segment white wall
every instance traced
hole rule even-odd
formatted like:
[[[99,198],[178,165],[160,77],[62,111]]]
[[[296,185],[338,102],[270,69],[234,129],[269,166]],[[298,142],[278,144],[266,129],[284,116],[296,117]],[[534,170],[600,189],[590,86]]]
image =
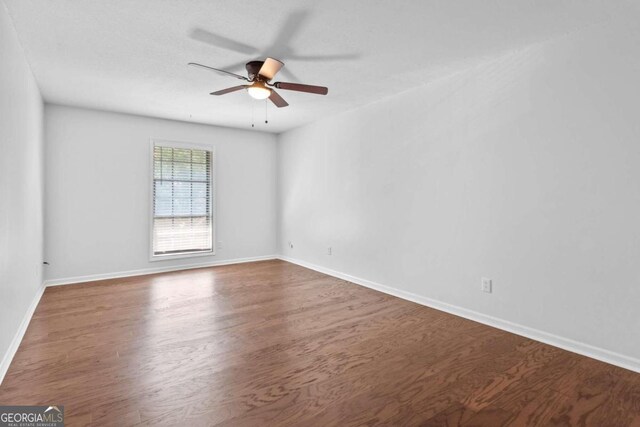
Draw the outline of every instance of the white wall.
[[[43,239],[42,212],[43,200],[42,161],[43,156],[42,119],[42,99],[23,52],[4,4],[0,1],[0,360],[0,382],[13,352],[12,343],[31,305],[42,286],[42,261]]]
[[[276,253],[275,135],[136,116],[50,105],[45,106],[46,163],[45,256],[50,265],[46,269],[46,280],[62,282],[89,276],[216,262],[241,258],[272,255]],[[150,181],[150,138],[213,144],[216,151],[216,240],[224,243],[215,256],[197,257],[177,260],[149,261]]]
[[[281,135],[279,141],[279,246],[285,256],[570,339],[640,360],[640,268],[640,75],[639,34],[633,22],[599,26],[502,55],[430,85]],[[494,294],[479,291],[482,276],[494,279]]]

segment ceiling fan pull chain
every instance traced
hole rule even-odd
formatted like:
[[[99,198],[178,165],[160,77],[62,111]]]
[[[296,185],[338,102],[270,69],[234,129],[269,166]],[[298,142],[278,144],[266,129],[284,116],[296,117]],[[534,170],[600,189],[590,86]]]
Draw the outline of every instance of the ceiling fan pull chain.
[[[267,115],[268,105],[266,98],[265,101],[265,124],[268,124],[268,119]]]
[[[251,107],[252,115],[251,126],[252,128],[256,127],[254,125],[255,121],[254,116],[255,116],[254,111],[255,110],[254,106],[254,102],[251,102],[252,109]]]

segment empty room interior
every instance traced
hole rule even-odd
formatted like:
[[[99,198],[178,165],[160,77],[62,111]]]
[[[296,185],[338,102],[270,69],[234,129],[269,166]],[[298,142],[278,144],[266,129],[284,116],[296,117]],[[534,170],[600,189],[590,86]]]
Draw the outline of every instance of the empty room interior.
[[[640,426],[640,1],[455,0],[349,1],[0,0],[0,426],[612,426]]]

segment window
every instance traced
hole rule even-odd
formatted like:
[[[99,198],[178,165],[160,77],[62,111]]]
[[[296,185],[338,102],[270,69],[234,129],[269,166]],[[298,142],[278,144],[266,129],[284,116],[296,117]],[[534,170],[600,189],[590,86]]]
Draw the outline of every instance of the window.
[[[152,230],[152,258],[201,254],[213,254],[212,175],[213,152],[209,147],[155,141],[153,145],[153,207]]]

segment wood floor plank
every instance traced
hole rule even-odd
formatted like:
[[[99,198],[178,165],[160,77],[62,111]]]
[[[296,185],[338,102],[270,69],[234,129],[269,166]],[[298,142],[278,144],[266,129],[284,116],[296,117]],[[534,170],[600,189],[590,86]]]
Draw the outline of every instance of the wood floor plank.
[[[251,263],[102,281],[46,289],[0,390],[0,404],[64,404],[68,425],[95,426],[161,425],[290,426],[408,425],[437,426],[481,426],[560,425],[629,426],[640,425],[640,375],[537,342],[402,300],[280,260]]]

